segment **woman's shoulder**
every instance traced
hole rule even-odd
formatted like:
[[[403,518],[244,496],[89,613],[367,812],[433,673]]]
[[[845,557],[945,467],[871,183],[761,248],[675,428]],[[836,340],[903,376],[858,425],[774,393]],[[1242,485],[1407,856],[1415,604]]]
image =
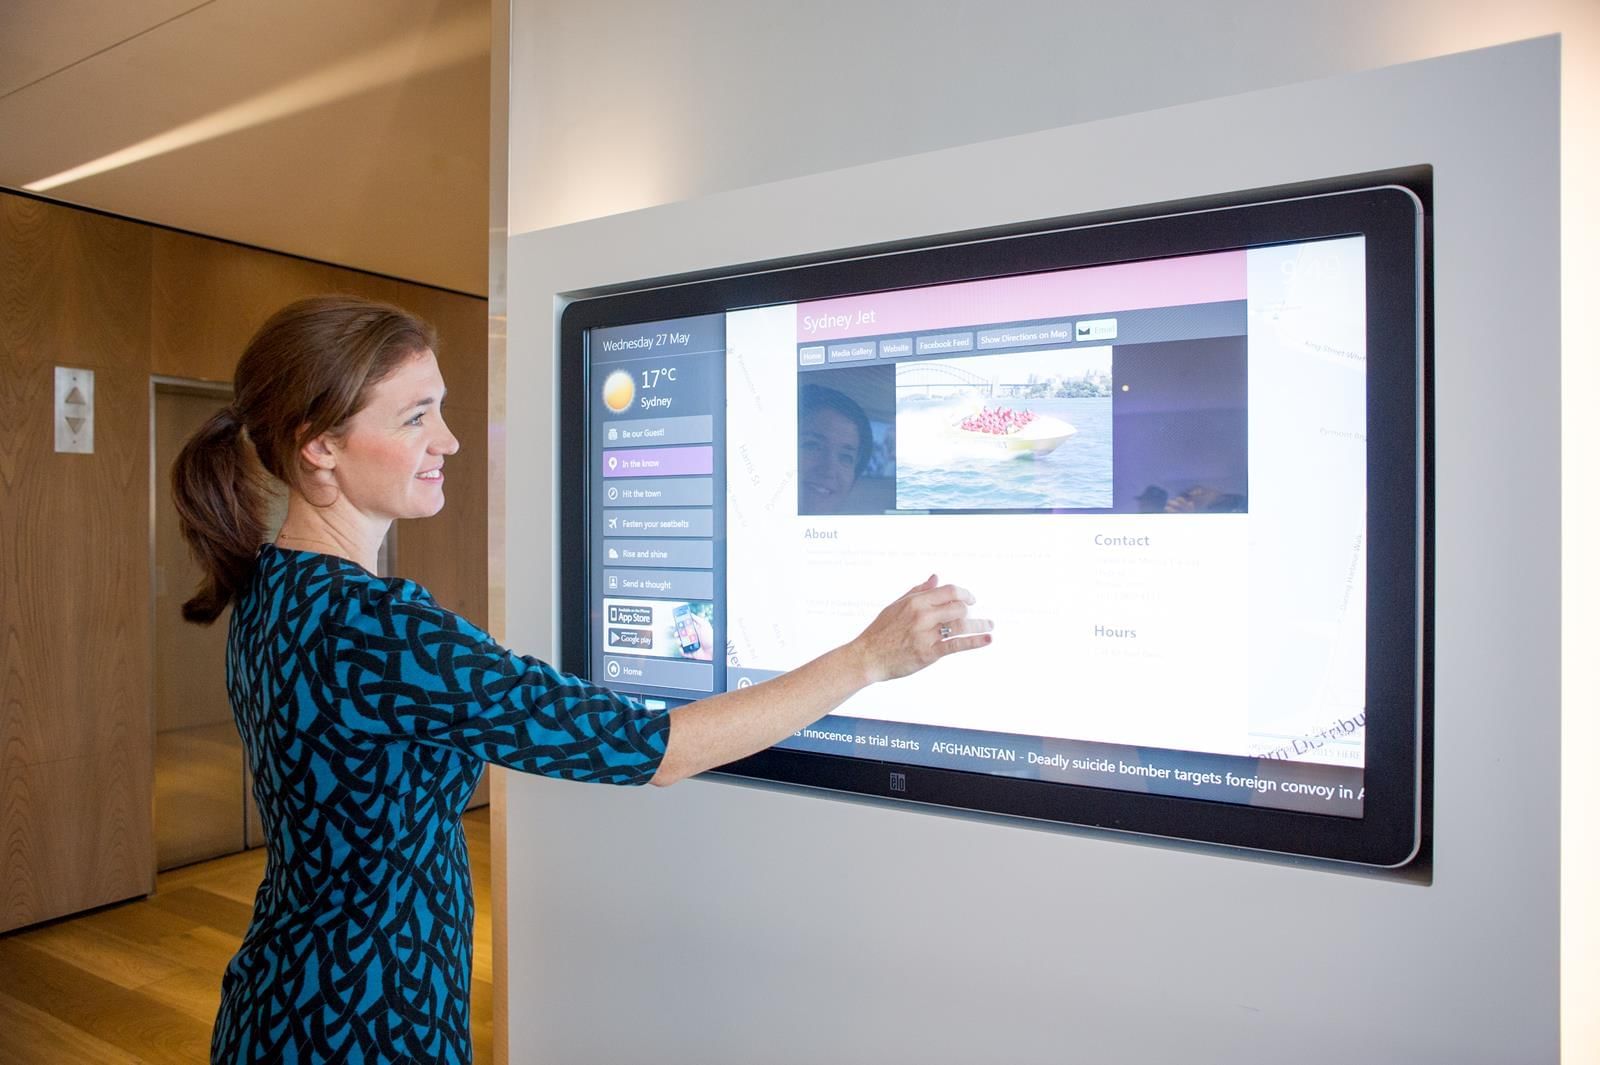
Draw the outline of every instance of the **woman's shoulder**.
[[[492,656],[505,653],[485,630],[443,606],[421,585],[409,579],[377,576],[358,564],[342,557],[282,548],[268,544],[258,554],[256,576],[234,616],[242,633],[293,633],[292,642],[300,646],[319,646],[337,655],[353,648],[358,651],[406,649],[413,652],[423,647],[443,644]]]
[[[361,611],[377,609],[389,604],[412,604],[436,609],[436,603],[425,588],[410,579],[377,576],[355,562],[339,556],[283,548],[271,543],[262,546],[258,554],[254,584],[257,592],[284,605],[303,609],[308,606],[339,607]]]

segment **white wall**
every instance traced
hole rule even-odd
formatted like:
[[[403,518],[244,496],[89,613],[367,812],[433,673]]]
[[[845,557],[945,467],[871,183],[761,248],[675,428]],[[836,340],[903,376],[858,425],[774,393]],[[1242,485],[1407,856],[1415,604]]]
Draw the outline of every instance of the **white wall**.
[[[1569,71],[1593,89],[1600,7],[1589,0],[1230,0],[1121,0],[1116,4],[1081,0],[806,0],[794,4],[745,0],[589,0],[514,0],[510,169],[516,176],[509,219],[513,233],[914,153],[1562,32],[1591,69]]]
[[[1350,1050],[1322,1034],[1348,1030],[1371,1058],[1400,1060],[1390,1039],[1410,1040],[1417,1060],[1550,1060],[1554,1041],[1558,769],[1556,522],[1593,543],[1593,492],[1571,492],[1558,520],[1555,334],[1488,348],[1464,316],[1459,343],[1446,348],[1441,309],[1440,434],[1455,420],[1459,454],[1440,449],[1441,655],[1463,664],[1451,690],[1441,669],[1440,796],[1437,882],[1427,890],[1133,844],[989,826],[702,782],[650,796],[509,781],[507,981],[515,1061],[538,1046],[553,1060],[621,1060],[648,1044],[675,1060],[803,1060],[823,1045],[835,1061],[924,1047],[958,1061],[1001,1038],[1022,1057],[1052,1060],[1073,1050],[1135,1060],[1204,1047],[1301,1046],[1311,1062]],[[1563,183],[1593,188],[1597,19],[1589,5],[1525,5],[1501,14],[1484,5],[1231,6],[1232,16],[1191,17],[1189,5],[1146,5],[1090,20],[1068,5],[896,9],[886,4],[769,12],[747,5],[677,5],[671,26],[640,4],[577,11],[522,2],[514,7],[510,200],[513,259],[510,454],[550,455],[548,333],[553,293],[594,284],[827,247],[1432,158],[1444,135],[1464,154],[1440,183],[1441,214],[1488,170],[1515,183],[1515,150],[1501,138],[1460,144],[1499,125],[1540,145],[1529,166],[1554,168],[1553,83],[1531,128],[1481,83],[1429,110],[1403,92],[1366,104],[1392,124],[1380,145],[1358,121],[1345,129],[1321,112],[1267,134],[1286,153],[1262,169],[1220,151],[1210,123],[1309,103],[1293,90],[1074,130],[1071,137],[1114,135],[1117,180],[1064,166],[1059,181],[993,181],[958,153],[766,187],[541,233],[534,228],[862,161],[1554,29],[1566,30]],[[1517,247],[1549,271],[1530,293],[1556,321],[1553,188],[1529,211],[1492,210],[1461,246],[1440,240],[1440,285],[1469,307],[1535,275],[1492,278],[1465,263],[1503,264]],[[551,480],[535,457],[509,484],[508,634],[517,647],[551,649]],[[1566,776],[1567,1049],[1595,1045],[1592,945],[1594,844],[1578,836],[1595,787],[1571,771]],[[1593,701],[1592,608],[1570,591],[1564,602],[1567,758],[1600,742],[1577,707]],[[1509,355],[1524,376],[1514,415],[1532,434],[1506,452],[1474,439],[1471,414]],[[1565,291],[1596,276],[1572,249],[1596,232],[1588,196],[1567,197]],[[1594,394],[1596,368],[1568,298],[1566,396]],[[1514,764],[1531,769],[1532,786],[1498,806],[1458,788]],[[1593,427],[1569,416],[1562,431],[1570,487],[1595,453]],[[1202,977],[1137,963],[1152,951],[1206,958]],[[1563,562],[1568,587],[1595,587],[1593,564],[1570,547]],[[600,1012],[621,1000],[638,1025],[604,1024]],[[1152,157],[1131,142],[1143,135],[1178,138]],[[1505,707],[1516,707],[1517,741],[1505,747]],[[1042,1022],[1068,1032],[1052,1054]],[[779,207],[801,215],[774,226],[765,213]],[[1031,946],[1066,943],[1065,962]],[[1528,506],[1508,520],[1509,492]]]

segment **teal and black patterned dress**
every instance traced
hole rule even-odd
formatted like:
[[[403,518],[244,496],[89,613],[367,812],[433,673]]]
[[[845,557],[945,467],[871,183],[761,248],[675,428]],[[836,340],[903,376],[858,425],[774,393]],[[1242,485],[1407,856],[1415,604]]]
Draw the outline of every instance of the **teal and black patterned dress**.
[[[251,584],[234,608],[228,640],[228,688],[250,767],[268,844],[266,872],[244,942],[226,970],[212,1047],[213,1063],[469,1063],[469,999],[473,906],[467,853],[459,818],[488,761],[553,777],[618,784],[646,783],[660,763],[668,738],[668,717],[532,659],[514,656],[410,581],[379,579],[346,559],[263,546]]]

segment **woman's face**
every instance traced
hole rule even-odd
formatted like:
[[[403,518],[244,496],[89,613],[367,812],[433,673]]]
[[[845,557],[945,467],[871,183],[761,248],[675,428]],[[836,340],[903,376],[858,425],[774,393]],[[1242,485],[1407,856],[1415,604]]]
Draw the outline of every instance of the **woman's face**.
[[[799,445],[799,484],[801,513],[834,514],[844,503],[856,480],[856,468],[860,453],[861,443],[855,422],[838,411],[824,407],[810,412],[801,422]]]
[[[460,445],[443,420],[442,405],[446,390],[433,352],[426,351],[402,365],[372,389],[368,404],[349,420],[343,438],[330,438],[330,447],[336,459],[332,472],[342,496],[366,516],[381,520],[427,517],[439,512],[444,502],[443,458],[455,453]]]

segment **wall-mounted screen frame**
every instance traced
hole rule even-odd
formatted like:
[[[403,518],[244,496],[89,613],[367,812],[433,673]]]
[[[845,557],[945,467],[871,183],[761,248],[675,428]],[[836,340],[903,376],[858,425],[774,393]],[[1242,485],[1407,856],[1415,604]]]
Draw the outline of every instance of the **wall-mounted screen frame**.
[[[885,799],[1390,867],[1410,862],[1423,842],[1431,612],[1427,400],[1430,173],[1422,168],[1087,217],[1058,219],[578,293],[560,320],[562,667],[667,706],[772,676],[859,630],[878,572],[928,557],[998,610],[996,647],[941,663],[873,704],[842,711],[721,773]]]

